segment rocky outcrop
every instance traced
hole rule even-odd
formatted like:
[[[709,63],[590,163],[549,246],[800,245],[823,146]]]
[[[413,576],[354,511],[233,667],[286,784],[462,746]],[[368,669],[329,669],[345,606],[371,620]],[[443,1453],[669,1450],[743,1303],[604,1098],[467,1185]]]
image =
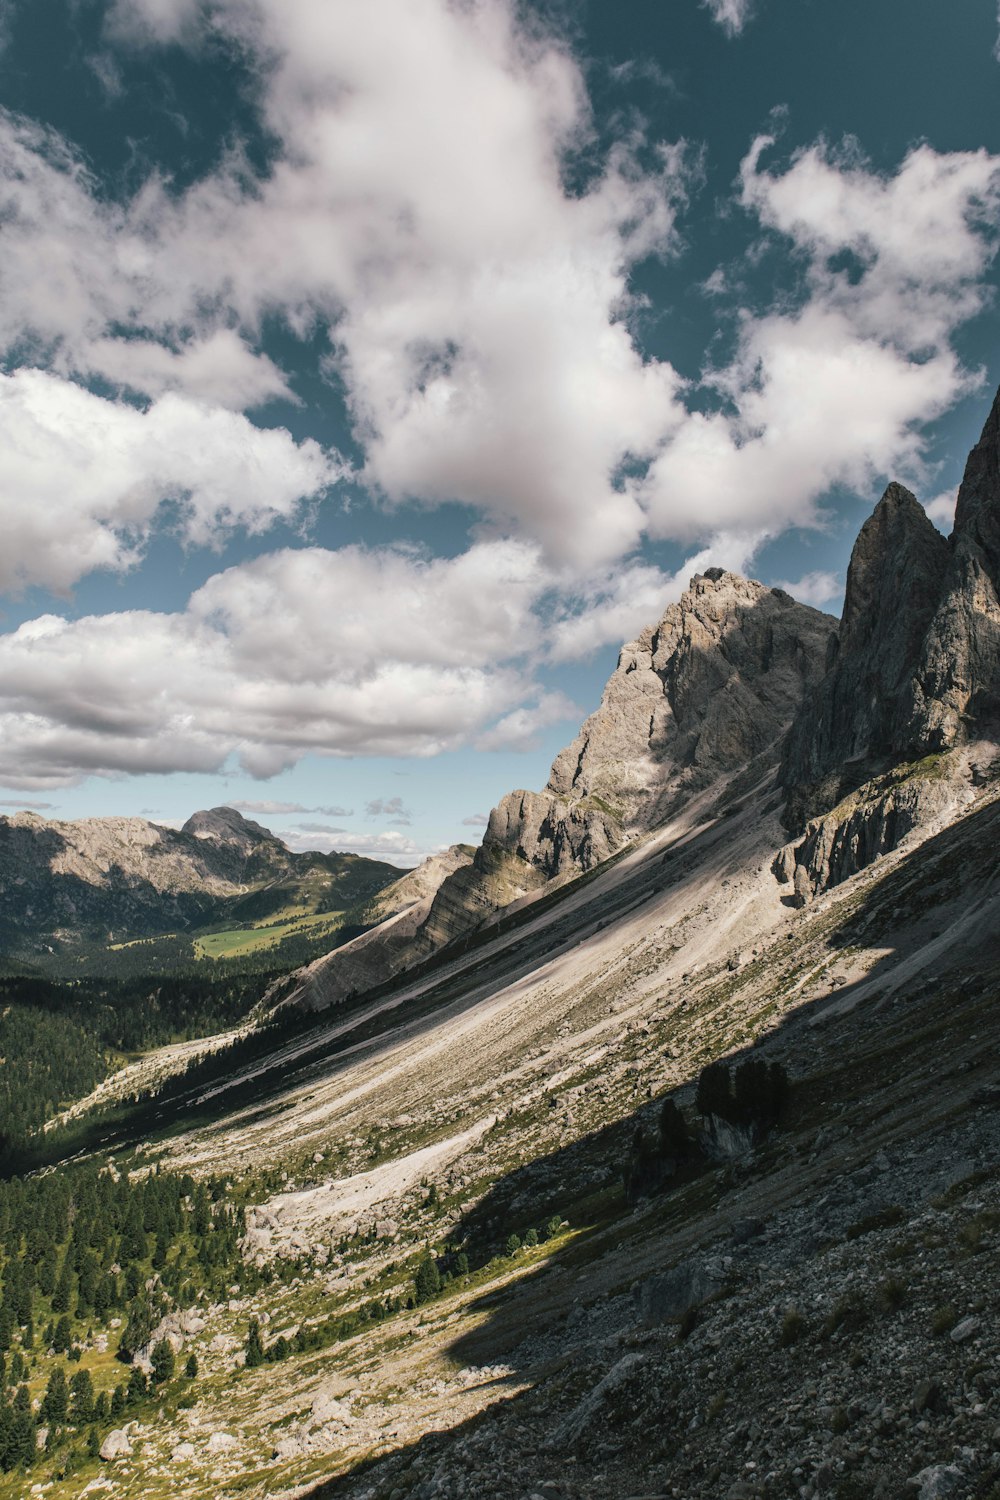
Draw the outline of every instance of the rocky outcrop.
[[[855,875],[880,856],[899,847],[905,838],[919,828],[928,831],[935,820],[956,810],[965,795],[964,783],[943,757],[930,757],[915,765],[898,768],[896,772],[869,782],[828,812],[808,822],[803,838],[781,849],[771,869],[780,883],[791,886],[786,903],[796,906],[806,905],[815,895]]]
[[[843,619],[831,648],[829,669],[813,698],[805,700],[789,735],[780,772],[786,795],[785,825],[802,840],[781,853],[774,866],[778,878],[794,884],[794,899],[800,902],[850,876],[962,799],[962,759],[940,755],[972,741],[1000,738],[1000,394],[969,458],[958,497],[954,530],[949,541],[939,536],[911,493],[892,483],[859,535],[849,566]]]
[[[900,758],[899,725],[929,624],[940,599],[949,560],[949,546],[910,491],[893,482],[863,526],[854,547],[848,571],[843,617],[837,634],[831,638],[829,669],[815,694],[805,700],[790,733],[783,760],[782,778],[789,791],[789,823],[796,827]]]
[[[949,569],[940,601],[927,629],[901,726],[901,737],[912,751],[930,751],[949,748],[978,735],[996,734],[1000,720],[1000,396],[999,392],[978,443],[970,454],[958,495]]]

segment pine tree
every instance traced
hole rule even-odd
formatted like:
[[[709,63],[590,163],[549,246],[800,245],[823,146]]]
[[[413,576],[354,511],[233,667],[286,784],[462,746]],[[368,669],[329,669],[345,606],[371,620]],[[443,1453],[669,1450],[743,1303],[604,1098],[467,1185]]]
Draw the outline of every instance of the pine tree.
[[[58,1364],[51,1373],[41,1407],[41,1416],[52,1425],[66,1422],[68,1411],[68,1391],[64,1368]]]
[[[261,1338],[259,1320],[255,1318],[250,1321],[246,1343],[246,1367],[251,1368],[256,1368],[264,1362],[265,1354]]]
[[[429,1253],[420,1261],[414,1280],[415,1302],[419,1305],[429,1300],[439,1293],[441,1286],[440,1272],[433,1257]]]
[[[173,1377],[175,1369],[174,1351],[168,1339],[164,1338],[157,1342],[151,1353],[152,1379],[157,1384],[161,1384]]]
[[[88,1369],[82,1369],[75,1373],[70,1384],[70,1398],[69,1413],[70,1421],[79,1426],[85,1425],[93,1420],[94,1412],[94,1392],[92,1378]]]
[[[195,1379],[198,1374],[198,1364],[196,1355],[193,1351],[189,1356],[186,1362],[184,1372],[187,1379]]]

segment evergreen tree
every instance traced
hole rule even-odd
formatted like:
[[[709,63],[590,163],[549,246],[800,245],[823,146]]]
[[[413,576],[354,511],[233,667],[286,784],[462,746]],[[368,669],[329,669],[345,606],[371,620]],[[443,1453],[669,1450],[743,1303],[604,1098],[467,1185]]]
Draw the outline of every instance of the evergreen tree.
[[[68,1391],[64,1368],[58,1364],[51,1373],[45,1395],[41,1405],[41,1416],[52,1425],[66,1422],[68,1411]]]
[[[250,1321],[246,1343],[246,1367],[255,1368],[264,1363],[265,1355],[260,1333],[260,1327],[259,1320],[255,1318]]]
[[[113,1421],[122,1415],[126,1407],[126,1388],[122,1383],[114,1388],[110,1405],[110,1416]]]
[[[193,1351],[189,1356],[186,1362],[184,1372],[187,1379],[195,1379],[198,1374],[198,1364],[196,1355]]]
[[[420,1261],[414,1280],[414,1292],[415,1302],[419,1305],[429,1300],[438,1294],[441,1288],[440,1272],[434,1259],[429,1253]]]
[[[97,1427],[93,1426],[89,1430],[86,1449],[88,1457],[95,1459],[100,1456],[101,1439]]]
[[[81,1369],[75,1373],[70,1384],[70,1396],[69,1413],[70,1421],[79,1426],[85,1425],[93,1420],[94,1412],[94,1392],[92,1378],[88,1369]]]
[[[173,1377],[175,1369],[174,1351],[168,1339],[164,1338],[157,1342],[151,1353],[152,1379],[157,1384],[161,1384]]]
[[[126,1393],[126,1401],[128,1405],[136,1404],[144,1399],[148,1393],[147,1378],[140,1366],[133,1366],[129,1378]]]
[[[61,1313],[68,1312],[72,1295],[73,1281],[72,1270],[68,1251],[52,1297],[51,1305],[54,1312]]]

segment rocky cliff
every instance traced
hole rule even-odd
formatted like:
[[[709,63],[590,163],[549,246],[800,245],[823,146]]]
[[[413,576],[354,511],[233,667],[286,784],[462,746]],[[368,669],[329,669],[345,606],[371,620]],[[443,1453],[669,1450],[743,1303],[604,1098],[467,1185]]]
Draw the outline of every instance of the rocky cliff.
[[[774,865],[778,878],[794,885],[794,900],[802,901],[852,875],[918,829],[927,828],[968,800],[970,783],[994,757],[1000,728],[1000,395],[967,462],[959,492],[954,529],[947,541],[936,532],[922,508],[904,487],[892,483],[860,533],[851,557],[842,622],[831,645],[829,669],[814,695],[805,699],[789,735],[780,772],[786,791],[786,825],[802,838],[781,852]]]
[[[901,741],[916,753],[947,749],[975,737],[996,736],[1000,719],[1000,396],[999,392],[978,443],[970,454],[958,495],[949,566],[937,607],[927,627],[900,729]]]
[[[949,546],[912,493],[893,482],[863,526],[854,547],[848,571],[843,615],[838,632],[831,638],[829,669],[814,694],[804,701],[789,736],[783,760],[783,778],[790,789],[789,822],[798,826],[810,815],[834,805],[846,794],[900,759],[899,720],[906,712],[913,678],[930,621],[939,602],[949,562]]]

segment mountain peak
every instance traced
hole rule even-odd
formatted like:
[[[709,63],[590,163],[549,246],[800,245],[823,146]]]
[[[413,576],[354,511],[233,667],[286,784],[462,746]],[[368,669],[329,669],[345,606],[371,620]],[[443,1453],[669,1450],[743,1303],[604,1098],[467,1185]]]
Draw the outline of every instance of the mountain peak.
[[[196,812],[183,824],[181,832],[201,839],[237,847],[245,851],[255,848],[262,842],[280,842],[272,832],[261,825],[242,816],[236,809],[226,806],[222,806]]]

